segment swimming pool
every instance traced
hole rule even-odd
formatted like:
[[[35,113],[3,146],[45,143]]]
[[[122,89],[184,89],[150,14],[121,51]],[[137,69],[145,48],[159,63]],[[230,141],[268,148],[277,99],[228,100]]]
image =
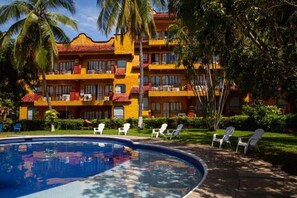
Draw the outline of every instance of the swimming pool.
[[[103,137],[58,137],[48,136],[50,137],[11,138],[0,141],[0,197],[103,197],[182,197],[186,195],[200,184],[204,180],[206,173],[206,165],[199,159],[183,152],[159,146],[155,146],[146,144],[138,144],[126,139]]]

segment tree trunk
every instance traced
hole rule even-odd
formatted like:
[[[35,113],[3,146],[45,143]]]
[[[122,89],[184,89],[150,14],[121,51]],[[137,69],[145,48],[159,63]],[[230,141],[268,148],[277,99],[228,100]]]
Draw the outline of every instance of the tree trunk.
[[[43,85],[44,90],[46,98],[47,103],[48,105],[48,109],[50,110],[52,109],[51,102],[48,91],[47,92],[47,87],[46,76],[44,71],[42,71]],[[55,130],[54,122],[52,120],[51,125],[51,132],[54,132]]]
[[[143,118],[142,114],[143,102],[143,56],[142,39],[142,35],[140,34],[138,35],[139,43],[139,54],[140,70],[140,74],[139,91],[139,96],[138,113],[138,127],[139,129],[143,129]]]

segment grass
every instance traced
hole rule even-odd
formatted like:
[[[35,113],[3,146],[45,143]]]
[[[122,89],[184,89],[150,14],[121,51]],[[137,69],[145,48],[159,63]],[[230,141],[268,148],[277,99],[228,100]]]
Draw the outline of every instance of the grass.
[[[259,143],[260,152],[251,150],[248,151],[248,156],[267,161],[280,168],[286,172],[293,175],[297,175],[297,134],[291,134],[277,133],[265,132],[262,138]],[[175,139],[174,141],[184,142],[194,144],[211,145],[212,136],[214,133],[204,129],[184,129],[180,135],[180,139]],[[71,134],[80,135],[92,135],[94,131],[90,130],[58,130],[54,132],[46,131],[24,131],[16,133],[12,132],[6,132],[0,133],[0,138],[3,137],[21,135],[73,135]],[[224,145],[224,149],[230,149],[235,150],[237,143],[238,137],[248,137],[253,133],[248,131],[240,131],[236,130],[231,138],[231,148]],[[133,129],[129,129],[129,135],[134,136],[150,137],[152,131],[148,129],[141,130]],[[104,132],[105,135],[116,135],[118,130],[114,129],[105,129]],[[225,130],[220,129],[214,132],[223,135]]]

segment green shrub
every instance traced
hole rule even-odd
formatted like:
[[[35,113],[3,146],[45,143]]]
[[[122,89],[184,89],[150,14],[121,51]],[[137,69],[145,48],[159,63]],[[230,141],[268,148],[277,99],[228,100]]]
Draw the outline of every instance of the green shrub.
[[[13,129],[12,125],[13,121],[13,120],[9,118],[5,118],[7,119],[1,121],[3,125],[3,131],[12,131]]]
[[[21,131],[29,131],[44,130],[45,126],[45,121],[43,120],[21,120],[20,122],[22,125]]]
[[[58,128],[58,129],[63,130],[76,130],[81,129],[81,128],[83,125],[83,120],[81,119],[59,119],[57,120]]]
[[[113,129],[118,129],[118,128],[123,126],[124,122],[124,120],[122,119],[110,119],[109,123],[108,128]]]
[[[57,127],[57,121],[59,113],[54,109],[51,109],[46,111],[44,116],[45,118],[45,127],[46,129],[50,128],[51,124],[54,124],[55,128]]]
[[[130,118],[126,119],[125,123],[126,122],[131,124],[130,127],[131,128],[137,128],[138,126],[138,119],[133,118]]]

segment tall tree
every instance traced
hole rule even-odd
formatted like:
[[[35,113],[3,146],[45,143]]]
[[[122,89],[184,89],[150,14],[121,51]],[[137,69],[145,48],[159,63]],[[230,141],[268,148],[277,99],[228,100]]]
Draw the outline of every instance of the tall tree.
[[[26,94],[26,90],[25,85],[28,85],[33,88],[38,84],[38,76],[36,72],[33,67],[26,67],[22,72],[18,72],[13,66],[11,60],[10,62],[13,48],[13,44],[12,42],[7,46],[1,48],[0,53],[0,77],[1,75],[0,82],[0,120],[4,120],[9,113],[9,117],[13,119],[18,119],[18,112],[22,97]]]
[[[282,95],[288,100],[292,101],[297,99],[297,69],[296,65],[297,51],[296,33],[297,29],[297,10],[296,1],[290,0],[246,0],[242,1],[224,0],[178,0],[174,1],[170,1],[170,6],[176,14],[177,18],[181,19],[181,24],[187,28],[193,44],[198,43],[202,50],[211,49],[220,57],[219,62],[226,73],[227,78],[232,81],[239,87],[238,91],[245,93],[251,93],[254,99],[266,100],[273,97],[276,98]],[[189,47],[194,56],[201,57],[202,63],[205,56],[193,47]]]
[[[155,25],[153,17],[153,6],[160,8],[165,7],[165,0],[101,0],[97,0],[97,4],[101,9],[97,21],[99,29],[104,31],[106,35],[108,34],[115,28],[116,33],[121,35],[121,39],[123,39],[123,35],[129,31],[132,40],[138,37],[139,45],[139,51],[140,73],[139,93],[138,112],[138,127],[143,129],[143,119],[142,115],[143,101],[143,48],[142,46],[143,36],[151,37],[155,30]]]
[[[208,127],[211,130],[216,130],[218,126],[229,91],[230,84],[226,77],[225,72],[220,68],[218,55],[220,54],[221,46],[224,46],[225,34],[228,24],[225,23],[223,14],[219,4],[214,2],[210,4],[206,1],[172,1],[169,8],[173,9],[180,22],[169,27],[172,34],[168,41],[174,41],[178,44],[175,47],[174,51],[178,56],[178,65],[183,65],[186,69],[186,78],[191,86],[197,102],[196,107],[197,111],[202,108],[202,112],[207,121]],[[195,66],[199,64],[199,68]]]
[[[6,33],[1,36],[0,41],[1,45],[6,45],[13,36],[17,35],[15,40],[13,52],[15,64],[18,69],[22,69],[24,66],[29,65],[36,67],[42,74],[43,86],[46,96],[49,109],[52,109],[51,103],[49,99],[49,94],[47,90],[46,79],[46,72],[51,65],[52,68],[58,56],[58,52],[56,42],[57,41],[69,44],[70,40],[63,30],[59,27],[59,23],[70,27],[77,30],[76,22],[70,18],[62,14],[51,11],[61,8],[65,9],[73,14],[75,13],[75,8],[73,0],[25,0],[23,1],[14,1],[7,5],[0,6],[0,25],[5,23],[12,19],[16,19],[16,22],[10,26]],[[55,131],[54,126],[52,123],[51,131]]]

